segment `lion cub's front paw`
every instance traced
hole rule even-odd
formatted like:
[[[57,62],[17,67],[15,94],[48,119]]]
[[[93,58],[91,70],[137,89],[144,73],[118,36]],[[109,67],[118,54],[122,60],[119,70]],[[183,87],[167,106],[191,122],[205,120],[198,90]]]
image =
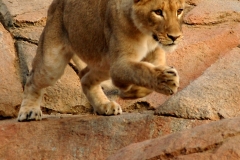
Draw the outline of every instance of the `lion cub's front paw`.
[[[39,120],[43,119],[42,118],[42,112],[40,108],[38,107],[39,108],[29,107],[21,107],[18,115],[18,120],[19,122],[24,121]]]
[[[171,95],[177,92],[177,90],[179,86],[179,76],[177,70],[175,68],[166,66],[165,68],[156,68],[157,74],[158,72],[157,79],[157,86],[156,91],[160,93],[162,93],[166,95]]]
[[[122,110],[120,105],[117,103],[113,101],[110,102],[105,104],[103,104],[100,106],[94,108],[94,113],[100,114],[101,115],[115,115],[122,114]]]

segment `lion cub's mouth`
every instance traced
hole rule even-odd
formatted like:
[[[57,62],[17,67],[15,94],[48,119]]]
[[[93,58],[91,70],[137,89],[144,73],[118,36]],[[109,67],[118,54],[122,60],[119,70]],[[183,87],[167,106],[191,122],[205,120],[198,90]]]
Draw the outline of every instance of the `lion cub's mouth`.
[[[159,42],[159,40],[157,36],[158,35],[153,34],[153,39],[158,42]]]
[[[153,34],[153,36],[152,36],[154,40],[160,43],[165,46],[173,46],[177,44],[173,42],[174,43],[168,44],[162,44],[159,39],[157,35]]]

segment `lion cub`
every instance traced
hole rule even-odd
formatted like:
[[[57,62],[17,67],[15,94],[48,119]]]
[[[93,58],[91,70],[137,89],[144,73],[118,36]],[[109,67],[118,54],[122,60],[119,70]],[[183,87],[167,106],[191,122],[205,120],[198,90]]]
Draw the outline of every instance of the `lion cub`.
[[[108,99],[101,88],[100,83],[106,80],[111,79],[114,85],[119,88],[121,97],[126,98],[135,98],[144,97],[153,91],[168,95],[174,94],[179,86],[179,77],[177,71],[172,67],[167,66],[165,60],[165,54],[164,50],[173,50],[178,43],[182,38],[181,24],[184,6],[184,0],[54,0],[49,8],[48,13],[47,22],[39,41],[37,52],[32,64],[33,68],[29,76],[25,86],[24,95],[18,117],[18,121],[33,120],[41,120],[42,113],[40,108],[40,104],[42,99],[42,90],[47,87],[54,84],[62,75],[66,66],[74,55],[78,56],[87,66],[81,69],[80,75],[83,91],[93,107],[95,113],[103,115],[114,115],[121,114],[122,110],[119,104]]]

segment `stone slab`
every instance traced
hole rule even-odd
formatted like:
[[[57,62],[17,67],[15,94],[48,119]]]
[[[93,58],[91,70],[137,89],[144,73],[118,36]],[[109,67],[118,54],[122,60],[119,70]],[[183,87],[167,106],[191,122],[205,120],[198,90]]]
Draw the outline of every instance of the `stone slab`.
[[[198,25],[208,25],[220,23],[233,21],[236,22],[240,22],[240,8],[239,1],[237,0],[217,0],[219,1],[213,0],[204,0],[197,4],[197,6],[189,12],[187,14],[184,19],[184,21],[185,23],[193,25],[193,24]]]
[[[156,113],[160,115],[171,115],[173,116],[191,119],[210,119],[214,120],[224,118],[240,116],[240,87],[239,83],[240,71],[239,69],[240,65],[240,48],[234,48],[231,52],[219,60],[205,71],[203,75],[194,81],[182,91],[172,97],[166,102],[157,109]]]
[[[191,160],[196,159],[201,160],[205,160],[209,159],[214,160],[225,160],[227,159],[236,160],[240,159],[240,152],[239,148],[240,142],[240,118],[227,119],[220,121],[214,122],[196,127],[192,129],[153,139],[138,143],[134,143],[120,150],[115,154],[106,159],[109,160],[160,160],[158,159],[165,160],[173,159],[176,160]]]
[[[63,116],[59,115],[55,116],[45,116],[41,122],[37,121],[19,123],[17,120],[8,120],[0,121],[0,155],[1,159],[49,159],[68,160],[79,159],[100,160],[104,160],[109,156],[113,154],[118,150],[132,143],[140,142],[149,139],[190,128],[192,128],[198,125],[209,123],[211,121],[203,121],[189,120],[166,117],[154,116],[152,111],[147,111],[143,113],[134,113],[115,116],[97,116],[93,115],[81,116],[71,116],[67,115]]]
[[[18,65],[18,59],[16,55],[14,45],[14,41],[11,36],[9,32],[5,30],[2,24],[0,22],[0,76],[0,118],[3,117],[12,117],[17,115],[18,111],[18,107],[21,102],[21,98],[22,88],[19,74]]]

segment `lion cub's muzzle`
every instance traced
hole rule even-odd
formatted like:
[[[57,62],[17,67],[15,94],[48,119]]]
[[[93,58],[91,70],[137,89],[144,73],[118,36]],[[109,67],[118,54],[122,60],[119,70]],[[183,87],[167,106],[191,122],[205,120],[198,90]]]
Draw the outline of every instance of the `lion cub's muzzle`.
[[[158,36],[155,34],[152,35],[152,36],[154,40],[162,44],[162,45],[169,46],[177,45],[180,40],[182,39],[182,35],[180,34],[176,36],[168,34],[166,35],[168,36]]]

